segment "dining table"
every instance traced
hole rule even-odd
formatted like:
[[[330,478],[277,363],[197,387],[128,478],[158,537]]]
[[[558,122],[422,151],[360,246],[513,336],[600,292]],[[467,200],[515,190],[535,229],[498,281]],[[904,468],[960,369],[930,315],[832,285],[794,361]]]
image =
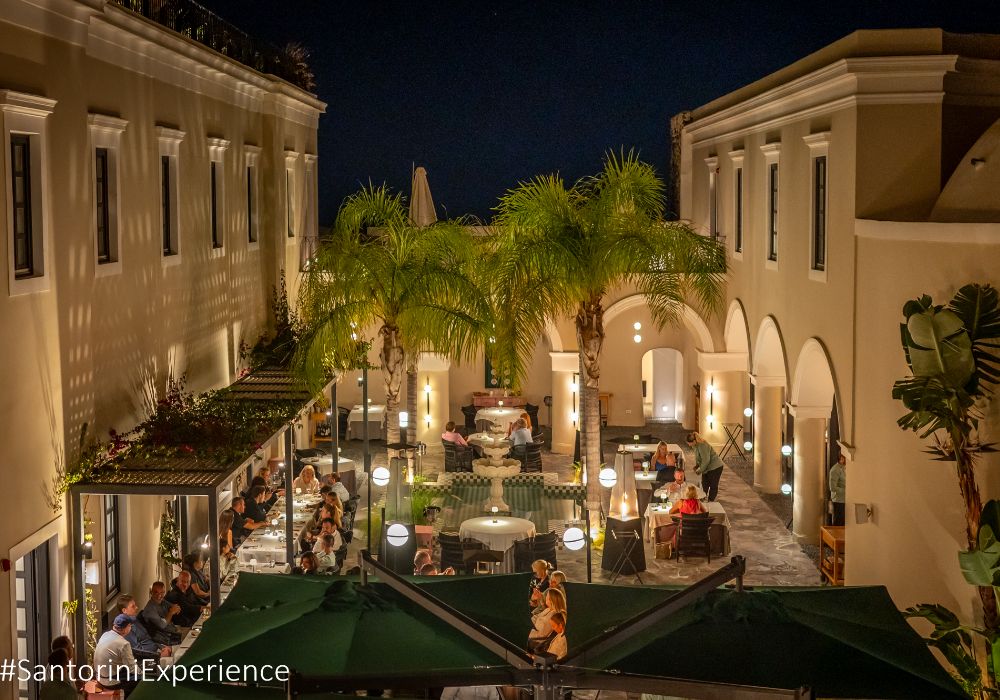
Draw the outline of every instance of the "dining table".
[[[709,533],[713,554],[729,555],[729,540],[730,521],[726,511],[722,504],[716,501],[703,502],[711,519],[711,524]],[[644,514],[644,534],[648,542],[652,541],[656,528],[664,525],[668,526],[667,536],[672,538],[672,533],[668,528],[676,528],[675,516],[669,513],[671,505],[668,501],[667,504],[657,503],[650,503],[646,508]]]
[[[489,550],[503,553],[502,570],[506,573],[514,573],[513,543],[517,540],[521,540],[535,536],[536,530],[534,523],[527,519],[500,515],[471,518],[464,521],[459,526],[459,537],[464,540],[470,538],[485,543]]]
[[[506,431],[510,424],[519,418],[524,409],[522,408],[496,407],[494,408],[482,408],[477,411],[475,417],[477,424],[481,421],[485,421],[496,425]]]
[[[288,564],[286,545],[286,519],[285,498],[281,496],[267,514],[267,525],[253,530],[236,550],[240,570],[253,570],[266,573],[278,573],[273,571],[264,571],[265,568]],[[293,515],[292,536],[295,538],[312,516],[322,497],[317,494],[302,494],[293,497]]]
[[[379,404],[368,404],[368,425],[369,439],[383,439],[385,426],[386,406]],[[346,440],[363,439],[364,417],[364,410],[362,405],[354,405],[349,414],[346,435]]]

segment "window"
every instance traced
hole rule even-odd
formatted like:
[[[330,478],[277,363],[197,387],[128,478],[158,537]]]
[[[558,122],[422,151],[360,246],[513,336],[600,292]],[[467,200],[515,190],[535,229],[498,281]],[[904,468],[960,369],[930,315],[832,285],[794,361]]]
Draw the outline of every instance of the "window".
[[[108,600],[120,592],[121,575],[119,537],[119,496],[104,496],[104,541],[106,597]]]
[[[254,185],[253,166],[247,166],[246,171],[246,211],[247,225],[248,243],[257,243],[257,235],[254,218],[254,196],[253,191]]]
[[[820,156],[813,159],[812,254],[812,270],[822,271],[825,269],[826,243],[827,176],[826,170],[827,162],[826,156]]]
[[[27,135],[11,135],[10,141],[11,151],[11,186],[13,225],[14,270],[15,278],[19,279],[35,276],[35,266],[34,234],[32,218],[32,186],[30,162],[30,140]]]
[[[246,204],[245,208],[246,218],[246,230],[248,245],[248,250],[257,250],[259,246],[259,226],[258,203],[259,199],[258,180],[258,164],[261,148],[255,145],[245,144],[243,148],[246,167]]]
[[[743,167],[736,167],[734,177],[734,251],[741,254],[743,250]]]
[[[286,169],[286,210],[287,238],[294,238],[295,233],[294,228],[293,196],[292,189],[292,170]]]
[[[111,261],[110,254],[110,241],[108,163],[108,149],[98,147],[95,151],[95,193],[97,240],[97,258],[99,263],[106,263]]]
[[[161,159],[160,171],[161,185],[161,228],[163,252],[164,257],[178,254],[174,232],[174,225],[172,213],[171,170],[171,157],[164,155]]]
[[[221,248],[222,244],[220,240],[218,222],[218,199],[217,176],[216,162],[210,162],[210,219],[212,248]]]
[[[3,184],[4,210],[3,224],[5,233],[8,294],[13,296],[48,291],[52,278],[48,273],[51,247],[48,223],[47,118],[54,110],[56,102],[43,97],[7,90],[0,90],[0,180]]]
[[[704,159],[709,170],[708,189],[709,203],[708,201],[709,211],[709,234],[713,239],[717,239],[719,234],[718,223],[718,198],[717,189],[718,167],[718,158],[714,156]]]
[[[179,183],[179,161],[180,145],[186,135],[184,132],[162,126],[156,127],[159,144],[160,164],[160,198],[162,265],[167,266],[180,264],[182,253],[179,207],[180,192]]]
[[[128,123],[116,117],[98,114],[88,114],[88,122],[91,148],[93,156],[94,206],[93,210],[94,234],[95,276],[99,277],[118,273],[121,269],[119,251],[119,228],[120,208],[118,168],[118,155],[120,151],[121,136]]]
[[[768,202],[768,250],[767,259],[770,261],[777,261],[778,251],[778,163],[770,163],[768,167],[768,185],[769,189]]]

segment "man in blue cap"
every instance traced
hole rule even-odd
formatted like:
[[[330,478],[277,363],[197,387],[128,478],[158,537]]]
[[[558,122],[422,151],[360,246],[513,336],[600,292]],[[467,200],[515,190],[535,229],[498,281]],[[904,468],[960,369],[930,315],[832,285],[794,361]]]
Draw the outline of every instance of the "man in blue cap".
[[[111,629],[105,632],[99,639],[94,652],[94,662],[97,672],[97,678],[102,686],[112,689],[123,689],[128,694],[137,685],[138,667],[127,638],[131,630],[134,620],[132,616],[122,613],[115,617]]]

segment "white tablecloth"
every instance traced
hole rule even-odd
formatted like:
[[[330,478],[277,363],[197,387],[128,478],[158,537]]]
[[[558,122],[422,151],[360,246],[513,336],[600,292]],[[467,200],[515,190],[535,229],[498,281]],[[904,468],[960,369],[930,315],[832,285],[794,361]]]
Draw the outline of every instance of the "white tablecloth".
[[[386,406],[382,405],[370,404],[368,408],[369,439],[384,439],[385,416]],[[349,414],[347,431],[346,436],[348,440],[355,439],[362,439],[363,435],[364,414],[362,405],[355,405]]]
[[[667,500],[677,500],[677,498],[671,499],[672,494],[666,490],[666,486],[670,484],[665,484],[658,488],[654,491],[653,498],[654,501],[659,501],[664,493],[668,496]],[[685,484],[695,485],[697,493],[697,498],[701,500],[706,498],[706,495],[699,484],[686,481]],[[682,487],[679,497],[683,498],[686,487]]]
[[[657,526],[673,523],[673,519],[669,512],[669,508],[662,507],[657,504],[650,503],[645,512],[645,529],[647,539],[651,539],[653,532]],[[730,524],[728,516],[724,508],[719,502],[714,501],[702,503],[706,506],[708,512],[712,517],[712,522],[721,522],[728,531]]]
[[[500,516],[496,518],[485,516],[466,520],[461,523],[459,533],[462,539],[471,538],[484,542],[491,551],[505,551],[513,546],[514,541],[534,536],[537,532],[534,524],[529,520],[520,518]]]
[[[312,465],[318,475],[328,474],[333,471],[333,456],[322,456],[324,457],[305,458],[301,460],[304,464]],[[355,462],[344,457],[340,457],[338,463],[337,472],[342,473],[346,471],[355,471]]]
[[[518,419],[523,411],[523,408],[508,408],[485,408],[478,410],[475,417],[477,421],[488,421],[502,427],[504,430],[514,421]]]

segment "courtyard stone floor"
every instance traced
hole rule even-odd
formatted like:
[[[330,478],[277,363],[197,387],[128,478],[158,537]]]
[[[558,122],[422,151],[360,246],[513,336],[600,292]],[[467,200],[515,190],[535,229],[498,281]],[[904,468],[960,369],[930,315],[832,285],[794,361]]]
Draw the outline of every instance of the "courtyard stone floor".
[[[731,524],[730,535],[731,555],[743,555],[747,562],[746,585],[773,586],[815,586],[821,583],[817,563],[806,554],[792,536],[779,512],[781,508],[765,502],[740,475],[742,465],[734,464],[736,471],[727,466],[721,480],[718,500],[726,510]],[[640,573],[644,585],[689,585],[720,567],[728,558],[713,557],[711,564],[701,557],[686,556],[685,561],[655,559],[652,543],[644,542],[647,571]],[[362,471],[363,445],[359,440],[341,444],[343,456],[356,462],[358,490],[362,497],[356,520],[355,533],[346,565],[351,568],[357,560],[357,551],[366,545],[364,529],[367,481]],[[606,427],[602,433],[605,441],[639,432],[652,434],[666,441],[684,445],[685,430],[677,424],[665,423],[634,427]],[[586,581],[586,550],[572,552],[564,548],[558,551],[558,567],[573,581]],[[570,481],[572,457],[543,451],[543,470],[560,473],[560,481]],[[423,473],[433,479],[435,474],[443,469],[443,455],[428,454],[423,457]],[[601,551],[593,551],[592,578],[593,582],[610,583],[612,573],[601,569]],[[373,467],[386,464],[386,452],[382,441],[373,441],[370,446]],[[687,450],[687,479],[696,482],[700,479],[693,472],[693,455]],[[638,585],[636,576],[621,575],[615,584]],[[605,456],[610,459],[616,448],[615,444],[605,442]],[[592,514],[592,524],[596,525],[597,514]]]

